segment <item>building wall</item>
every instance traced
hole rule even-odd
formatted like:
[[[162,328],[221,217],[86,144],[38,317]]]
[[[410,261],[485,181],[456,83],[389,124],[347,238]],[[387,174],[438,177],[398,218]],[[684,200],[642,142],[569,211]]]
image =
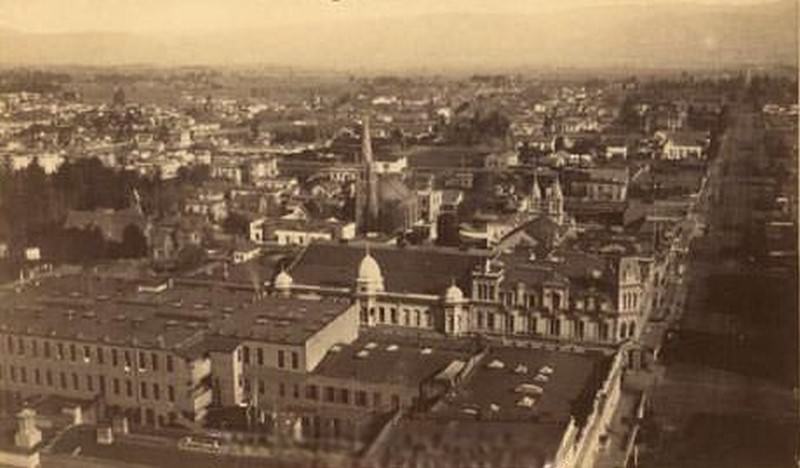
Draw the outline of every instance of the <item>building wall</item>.
[[[102,395],[106,406],[123,410],[135,410],[142,418],[149,413],[154,424],[169,421],[171,413],[183,412],[194,413],[193,417],[202,417],[209,402],[210,392],[200,384],[211,372],[211,364],[202,358],[188,362],[183,358],[167,350],[115,346],[80,341],[5,334],[0,334],[0,390],[8,390],[26,395],[37,394],[54,394],[60,396],[90,400]],[[45,342],[50,344],[50,358],[45,355]],[[60,343],[63,355],[60,360],[57,356]],[[24,351],[20,353],[20,343],[24,344]],[[114,366],[114,351],[118,357]],[[14,343],[9,347],[9,338]],[[74,347],[75,359],[71,356]]]

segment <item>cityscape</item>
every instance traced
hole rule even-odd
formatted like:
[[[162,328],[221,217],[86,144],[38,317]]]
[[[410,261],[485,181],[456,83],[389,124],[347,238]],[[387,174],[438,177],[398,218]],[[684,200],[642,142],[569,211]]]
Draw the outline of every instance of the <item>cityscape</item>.
[[[0,0],[0,467],[299,467],[762,468],[800,466],[800,347],[798,343],[798,3],[794,0],[500,2],[323,0],[141,1]]]

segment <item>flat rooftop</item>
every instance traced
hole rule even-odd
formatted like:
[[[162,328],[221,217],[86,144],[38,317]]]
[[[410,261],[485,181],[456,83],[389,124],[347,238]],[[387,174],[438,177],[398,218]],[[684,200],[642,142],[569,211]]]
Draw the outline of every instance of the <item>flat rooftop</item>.
[[[371,337],[363,337],[348,345],[337,345],[329,351],[313,373],[319,376],[342,379],[352,378],[363,382],[386,383],[415,386],[432,377],[447,367],[452,361],[468,359],[470,355],[467,350],[454,347],[438,347],[427,342],[422,342],[417,346],[405,340],[394,340],[388,339],[376,340]]]
[[[182,348],[207,336],[214,336],[291,344],[301,344],[350,307],[349,303],[330,300],[307,300],[266,296],[257,299],[253,290],[229,288],[218,285],[195,286],[169,285],[163,279],[161,292],[149,292],[138,290],[141,284],[153,287],[153,280],[129,281],[81,275],[42,279],[38,285],[30,285],[21,292],[7,295],[0,307],[0,330],[26,334],[113,344],[136,344],[140,346],[173,349]]]
[[[473,372],[467,383],[460,388],[436,411],[440,414],[458,418],[484,419],[546,423],[567,424],[580,405],[580,401],[588,396],[592,398],[604,379],[608,366],[608,358],[599,353],[587,352],[583,354],[522,348],[502,347],[492,349]]]
[[[391,467],[418,466],[528,466],[541,467],[554,459],[564,432],[573,414],[581,425],[591,407],[591,403],[608,370],[608,359],[595,353],[577,354],[520,348],[499,347],[490,349],[463,385],[445,396],[429,413],[403,419],[374,457],[380,466]]]

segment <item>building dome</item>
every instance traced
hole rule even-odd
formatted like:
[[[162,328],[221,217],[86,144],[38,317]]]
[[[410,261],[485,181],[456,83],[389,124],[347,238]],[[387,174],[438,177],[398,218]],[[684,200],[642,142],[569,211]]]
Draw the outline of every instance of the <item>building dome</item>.
[[[361,280],[367,280],[381,282],[383,281],[383,279],[380,267],[375,259],[368,253],[367,253],[360,263],[358,273],[358,278]]]
[[[453,284],[446,289],[444,296],[445,302],[450,303],[454,303],[463,301],[464,297],[463,293],[459,287]]]
[[[276,289],[290,289],[293,283],[293,279],[285,270],[281,270],[281,271],[275,278],[273,284]]]

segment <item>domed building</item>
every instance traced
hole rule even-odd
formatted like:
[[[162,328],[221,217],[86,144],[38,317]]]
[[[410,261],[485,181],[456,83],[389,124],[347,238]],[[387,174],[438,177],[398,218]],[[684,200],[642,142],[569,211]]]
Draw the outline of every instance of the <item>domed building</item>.
[[[287,295],[291,293],[291,289],[293,285],[293,279],[283,268],[278,274],[273,281],[273,285],[274,289],[280,293]]]
[[[445,333],[451,335],[459,335],[469,331],[468,312],[464,295],[461,289],[453,282],[445,291],[443,297],[444,329]]]
[[[363,294],[367,294],[384,291],[384,281],[381,269],[374,257],[367,251],[358,268],[357,285],[357,291]]]

